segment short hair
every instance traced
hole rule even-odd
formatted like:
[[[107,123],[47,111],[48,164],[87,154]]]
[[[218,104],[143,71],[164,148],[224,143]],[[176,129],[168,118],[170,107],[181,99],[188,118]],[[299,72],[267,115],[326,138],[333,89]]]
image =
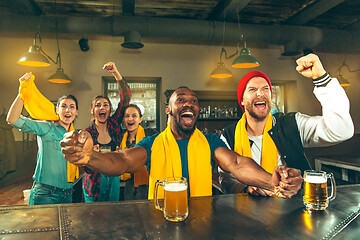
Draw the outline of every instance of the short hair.
[[[179,89],[184,88],[188,89],[188,90],[192,91],[189,87],[185,86],[181,86],[177,88],[176,89],[171,91],[167,96],[167,98],[165,104],[167,107],[169,105],[169,101],[174,92]]]
[[[57,102],[56,107],[59,108],[60,102],[64,99],[71,99],[75,102],[76,108],[77,110],[78,108],[78,102],[75,96],[74,96],[70,94],[66,95],[64,95],[59,98]]]

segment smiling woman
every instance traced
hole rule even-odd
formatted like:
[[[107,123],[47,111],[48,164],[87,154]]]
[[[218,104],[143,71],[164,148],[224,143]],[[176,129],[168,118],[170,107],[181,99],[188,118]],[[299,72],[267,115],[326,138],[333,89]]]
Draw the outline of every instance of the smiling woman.
[[[31,73],[27,73],[19,79],[20,85],[19,93],[12,105],[7,116],[7,122],[21,131],[38,135],[38,152],[36,169],[33,176],[34,182],[30,194],[28,205],[52,204],[61,203],[72,203],[72,189],[75,179],[79,175],[78,168],[71,164],[68,164],[61,152],[60,145],[60,141],[65,133],[70,130],[74,130],[72,124],[78,112],[78,106],[77,99],[71,95],[66,95],[59,98],[56,107],[56,114],[50,114],[54,109],[47,109],[44,111],[39,105],[39,103],[52,108],[52,104],[45,98],[40,93],[33,82],[35,78]],[[55,121],[42,121],[34,120],[20,115],[24,105],[32,117],[42,116],[49,117],[53,116]]]
[[[156,131],[150,128],[144,129],[140,124],[142,121],[143,117],[141,109],[136,104],[131,104],[127,106],[124,112],[124,117],[123,122],[127,130],[123,137],[120,147],[122,149],[126,149],[134,147],[136,143],[140,141],[146,136],[150,136],[156,133]],[[124,195],[124,200],[133,200],[148,199],[148,192],[149,174],[145,166],[139,171],[133,174],[126,173],[122,175],[122,180],[126,181],[125,182]]]
[[[94,150],[101,152],[108,151],[115,151],[119,148],[123,135],[121,127],[121,123],[123,119],[123,108],[128,105],[130,101],[130,88],[124,80],[113,62],[108,62],[102,68],[107,72],[112,73],[116,80],[119,88],[119,96],[120,100],[114,113],[110,116],[112,108],[110,99],[106,96],[97,96],[92,100],[90,113],[92,114],[93,120],[91,125],[86,130],[90,133],[94,143]],[[83,186],[84,197],[86,202],[116,201],[120,201],[120,177],[112,177],[104,175],[85,167],[85,178]]]

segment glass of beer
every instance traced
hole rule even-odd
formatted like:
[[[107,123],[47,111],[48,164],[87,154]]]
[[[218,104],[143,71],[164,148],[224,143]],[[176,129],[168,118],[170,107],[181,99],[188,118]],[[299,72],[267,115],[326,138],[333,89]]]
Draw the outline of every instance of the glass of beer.
[[[306,170],[304,173],[304,194],[303,201],[305,206],[308,211],[317,210],[325,210],[330,202],[336,197],[336,186],[334,177],[332,173],[327,174],[326,172],[322,171]],[[328,197],[327,184],[327,180],[330,179],[331,183],[331,193]]]
[[[155,207],[163,212],[165,218],[169,221],[176,222],[183,221],[187,218],[188,214],[188,199],[187,190],[188,186],[186,178],[182,177],[170,177],[162,181],[157,180],[155,184],[154,198],[155,200]],[[158,197],[163,195],[164,201],[164,205],[162,208],[159,204]],[[158,189],[159,185],[163,186],[164,191],[162,195]]]

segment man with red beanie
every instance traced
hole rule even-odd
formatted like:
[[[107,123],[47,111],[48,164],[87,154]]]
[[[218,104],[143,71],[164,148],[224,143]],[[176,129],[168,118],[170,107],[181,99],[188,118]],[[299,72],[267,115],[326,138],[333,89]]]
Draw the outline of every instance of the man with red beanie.
[[[354,126],[349,112],[350,104],[345,92],[336,78],[331,78],[324,69],[317,55],[309,54],[298,59],[296,70],[305,77],[312,78],[314,86],[314,93],[322,106],[323,116],[310,116],[296,112],[271,114],[272,87],[269,77],[260,71],[253,71],[248,73],[240,80],[237,90],[238,103],[245,112],[238,122],[225,128],[221,137],[228,147],[243,156],[253,158],[262,168],[271,173],[277,165],[283,165],[303,171],[311,168],[304,153],[304,147],[316,147],[329,146],[346,140],[352,137],[354,133]],[[263,189],[242,184],[229,174],[219,170],[220,175],[219,179],[222,189],[226,193],[232,193],[247,192],[254,195],[271,196],[273,192]]]

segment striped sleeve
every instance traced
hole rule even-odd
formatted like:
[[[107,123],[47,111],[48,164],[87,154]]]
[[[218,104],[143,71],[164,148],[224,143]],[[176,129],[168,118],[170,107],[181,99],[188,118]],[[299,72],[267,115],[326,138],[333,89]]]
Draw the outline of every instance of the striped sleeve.
[[[332,78],[331,79],[328,73],[325,73],[325,74],[318,78],[314,79],[313,80],[314,85],[318,87],[324,87],[330,82]]]

